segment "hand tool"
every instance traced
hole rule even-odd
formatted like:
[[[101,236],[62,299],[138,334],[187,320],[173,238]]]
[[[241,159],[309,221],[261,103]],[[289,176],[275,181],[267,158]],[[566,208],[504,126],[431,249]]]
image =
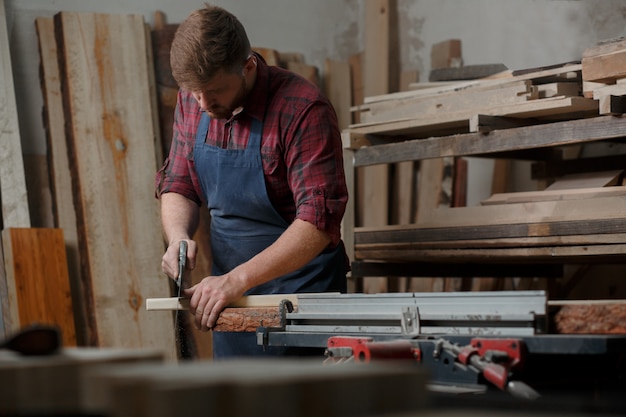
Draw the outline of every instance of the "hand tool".
[[[184,271],[186,266],[187,250],[187,241],[184,240],[180,242],[179,255],[179,267],[177,279],[178,292],[177,297],[180,298],[182,290],[183,284]]]

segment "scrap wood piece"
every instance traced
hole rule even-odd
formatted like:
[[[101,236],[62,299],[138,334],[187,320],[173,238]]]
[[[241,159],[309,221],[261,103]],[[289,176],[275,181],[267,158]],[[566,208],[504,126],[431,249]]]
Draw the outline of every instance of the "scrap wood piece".
[[[156,279],[161,275],[160,264],[163,246],[157,202],[154,197],[152,178],[156,169],[155,130],[150,81],[153,68],[148,63],[149,40],[143,16],[61,12],[54,16],[60,57],[65,110],[75,206],[77,215],[83,278],[87,292],[88,308],[89,344],[96,346],[115,346],[162,349],[170,359],[176,356],[173,322],[144,312],[141,308],[147,293],[165,297],[171,293],[168,279]]]
[[[556,332],[560,334],[626,334],[626,300],[581,300],[577,301],[571,300],[560,302],[551,302],[550,305],[560,307],[554,318]]]
[[[30,227],[29,209],[19,127],[10,53],[9,41],[5,13],[4,0],[0,0],[0,123],[2,134],[2,140],[0,140],[0,190],[2,209],[2,215],[0,219],[0,227]]]
[[[620,38],[604,40],[600,42],[596,45],[588,48],[583,52],[582,59],[582,75],[584,81],[599,82],[608,83],[612,84],[617,79],[626,77],[626,38],[620,37]]]

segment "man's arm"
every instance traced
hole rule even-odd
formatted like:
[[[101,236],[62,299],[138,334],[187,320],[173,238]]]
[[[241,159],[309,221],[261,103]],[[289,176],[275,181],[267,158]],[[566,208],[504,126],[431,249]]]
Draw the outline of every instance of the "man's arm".
[[[214,326],[221,311],[231,303],[239,298],[249,289],[296,270],[309,262],[325,249],[331,241],[327,233],[319,230],[311,223],[296,219],[274,243],[251,259],[235,268],[227,274],[217,277],[207,277],[198,284],[186,291],[186,295],[191,295],[190,308],[195,317],[196,326],[200,329],[207,330]]]
[[[181,240],[185,240],[189,241],[187,267],[190,269],[194,269],[197,250],[197,246],[195,242],[191,240],[198,226],[199,218],[199,207],[197,203],[179,194],[173,192],[169,192],[161,195],[160,199],[161,203],[161,216],[163,231],[166,237],[168,243],[168,247],[162,259],[162,269],[170,278],[176,278],[178,274],[178,261],[179,245]]]

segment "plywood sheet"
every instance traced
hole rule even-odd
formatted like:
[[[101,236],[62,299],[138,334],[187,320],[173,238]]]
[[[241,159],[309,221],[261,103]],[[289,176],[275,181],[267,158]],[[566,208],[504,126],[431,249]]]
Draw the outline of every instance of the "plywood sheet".
[[[55,19],[60,60],[64,65],[61,72],[67,126],[69,159],[83,269],[82,274],[89,298],[90,344],[108,347],[160,348],[170,357],[176,356],[172,315],[147,314],[142,307],[147,296],[169,296],[170,284],[160,270],[160,261],[164,248],[160,223],[158,204],[154,197],[155,139],[154,118],[150,85],[152,65],[148,65],[147,52],[150,48],[142,16],[60,12]]]

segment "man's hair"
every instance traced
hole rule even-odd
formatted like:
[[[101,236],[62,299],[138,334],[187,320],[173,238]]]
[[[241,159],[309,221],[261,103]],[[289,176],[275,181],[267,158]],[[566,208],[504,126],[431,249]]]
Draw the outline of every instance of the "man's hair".
[[[192,12],[186,20],[179,25],[173,40],[170,53],[170,62],[173,76],[180,87],[190,91],[202,89],[221,69],[231,73],[240,72],[251,51],[249,40],[243,26],[236,17],[222,8],[205,3],[205,8]]]

